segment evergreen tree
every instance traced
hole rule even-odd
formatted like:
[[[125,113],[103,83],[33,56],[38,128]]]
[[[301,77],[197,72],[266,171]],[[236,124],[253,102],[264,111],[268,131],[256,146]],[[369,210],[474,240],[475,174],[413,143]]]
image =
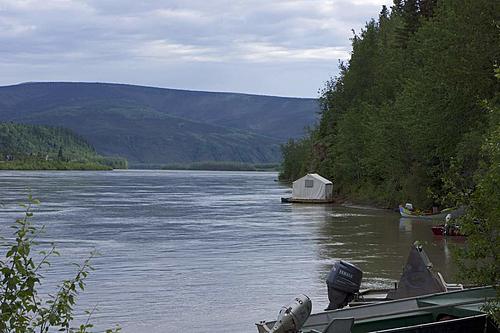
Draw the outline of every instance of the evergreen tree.
[[[318,127],[300,143],[309,142],[302,146],[293,143],[284,157],[283,174],[311,160],[310,169],[321,173],[333,180],[338,195],[393,207],[407,199],[423,209],[433,205],[449,206],[462,205],[468,207],[467,215],[461,222],[463,230],[468,236],[467,244],[459,254],[460,271],[467,280],[474,283],[499,285],[500,269],[498,250],[499,245],[500,131],[499,84],[494,71],[500,58],[500,36],[498,24],[500,1],[480,0],[395,0],[390,14],[383,7],[378,22],[370,21],[362,32],[352,38],[352,54],[348,63],[341,63],[339,76],[327,82],[321,93],[322,114]],[[489,307],[494,318],[499,319],[499,298]]]
[[[478,156],[487,121],[483,100],[490,99],[498,88],[491,69],[499,58],[499,36],[496,21],[499,3],[486,0],[444,0],[438,3],[431,0],[409,1],[396,1],[390,14],[383,7],[378,22],[370,21],[359,35],[352,37],[352,58],[346,63],[340,63],[340,74],[327,82],[320,95],[321,117],[318,127],[306,138],[308,150],[302,154],[285,154],[283,173],[296,164],[289,161],[287,156],[293,156],[293,160],[300,161],[301,169],[318,172],[334,180],[335,190],[342,195],[378,202],[385,205],[395,205],[405,199],[423,207],[440,204],[446,206],[457,204],[450,198],[447,177],[452,174],[460,174],[464,180],[462,192],[470,191],[476,182],[472,176],[478,167]],[[405,41],[401,43],[402,30]]]
[[[62,161],[64,159],[62,146],[59,147],[58,156],[58,160]]]
[[[0,169],[70,169],[74,168],[79,169],[109,169],[109,167],[118,168],[127,168],[127,164],[124,159],[117,157],[104,157],[97,154],[94,148],[81,137],[66,129],[58,127],[53,127],[37,125],[30,125],[0,122],[0,156],[15,156],[14,161],[9,161],[9,163],[0,163]]]
[[[422,17],[429,18],[433,16],[434,10],[437,5],[437,0],[419,0],[419,9]]]

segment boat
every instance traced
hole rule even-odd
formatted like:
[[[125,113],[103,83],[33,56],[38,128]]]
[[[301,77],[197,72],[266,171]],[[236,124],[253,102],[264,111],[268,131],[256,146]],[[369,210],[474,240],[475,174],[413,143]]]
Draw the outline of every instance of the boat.
[[[443,224],[435,226],[432,227],[432,231],[435,236],[448,236],[461,237],[465,237],[465,235],[461,233],[459,227],[454,225],[449,226],[448,228]]]
[[[433,272],[433,266],[421,245],[417,241],[411,248],[407,261],[400,279],[393,289],[376,289],[358,290],[361,284],[362,272],[358,267],[346,261],[338,260],[333,263],[332,268],[327,277],[328,296],[330,303],[325,311],[310,315],[311,301],[306,295],[300,295],[288,306],[283,307],[277,321],[261,321],[256,324],[260,333],[270,332],[274,333],[285,332],[328,332],[330,325],[336,329],[332,332],[339,333],[344,332],[339,326],[362,328],[352,332],[365,332],[363,327],[372,321],[384,321],[401,317],[404,323],[421,323],[412,319],[413,316],[419,316],[423,313],[416,304],[416,300],[404,302],[399,301],[411,298],[415,299],[432,295],[443,295],[463,291],[463,285],[446,283],[442,275],[438,272]],[[305,329],[301,330],[291,330],[289,326],[283,330],[274,327],[278,321],[278,327],[285,325],[296,325],[300,322]],[[453,315],[449,313],[433,313],[426,313],[426,317],[434,319]],[[377,324],[375,328],[389,328],[391,327]],[[390,304],[388,306],[374,307],[374,305]],[[336,316],[337,311],[344,311],[341,315]],[[380,315],[386,316],[382,318],[373,315]],[[332,323],[333,319],[337,321],[334,326]],[[360,308],[360,312],[353,310]],[[343,319],[350,318],[350,322]],[[394,313],[390,314],[390,308]]]
[[[445,292],[371,304],[315,313],[304,317],[304,310],[298,305],[291,307],[283,307],[278,321],[262,321],[256,324],[259,333],[280,332],[323,333],[374,332],[378,331],[389,332],[476,332],[479,326],[481,332],[498,332],[497,327],[489,321],[482,309],[484,304],[489,300],[494,299],[496,294],[495,288],[491,286],[485,286],[449,292]],[[300,314],[301,321],[294,321],[295,325],[300,323],[300,327],[287,328],[281,331],[279,325],[290,322],[283,319],[283,314],[293,316]],[[295,300],[311,309],[311,304],[303,301],[304,297]]]
[[[449,213],[453,219],[454,218],[458,217],[464,214],[464,207],[454,208],[450,208],[444,209],[437,213],[423,212],[419,212],[413,211],[401,205],[399,207],[399,211],[402,217],[405,218],[429,219],[444,219]]]

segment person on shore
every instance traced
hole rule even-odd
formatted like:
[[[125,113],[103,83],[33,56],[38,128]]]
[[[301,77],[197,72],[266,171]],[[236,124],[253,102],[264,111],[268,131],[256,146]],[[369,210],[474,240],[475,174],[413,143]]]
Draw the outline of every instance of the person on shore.
[[[452,218],[452,216],[451,214],[447,214],[445,218],[444,233],[445,237],[446,236],[449,234],[450,230],[450,222]]]

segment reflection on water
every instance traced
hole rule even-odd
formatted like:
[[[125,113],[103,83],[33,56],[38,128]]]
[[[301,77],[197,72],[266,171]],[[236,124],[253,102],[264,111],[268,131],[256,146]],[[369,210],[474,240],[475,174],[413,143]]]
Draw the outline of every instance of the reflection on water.
[[[437,222],[400,219],[398,213],[379,210],[328,205],[280,204],[280,197],[287,196],[290,190],[277,182],[275,173],[142,171],[105,172],[0,172],[0,223],[2,236],[10,232],[7,226],[23,213],[17,204],[23,201],[30,189],[43,203],[35,214],[36,222],[46,225],[47,230],[41,241],[42,248],[55,241],[63,256],[52,259],[53,265],[45,274],[44,292],[54,292],[49,287],[70,276],[73,268],[67,260],[80,261],[95,247],[102,255],[94,260],[95,272],[90,276],[86,292],[80,297],[79,312],[98,304],[99,312],[93,317],[99,328],[110,327],[119,322],[125,332],[162,332],[178,330],[189,332],[255,332],[253,323],[259,320],[274,318],[282,305],[289,302],[296,294],[305,293],[313,299],[313,312],[323,309],[328,303],[324,281],[333,260],[341,259],[356,263],[364,272],[363,287],[389,287],[400,275],[411,245],[417,239],[423,244],[436,269],[442,272],[446,279],[452,280],[453,267],[450,257],[450,241],[433,236],[429,226]]]
[[[412,231],[412,219],[408,218],[403,218],[403,217],[399,219],[399,227],[401,231],[410,232]]]

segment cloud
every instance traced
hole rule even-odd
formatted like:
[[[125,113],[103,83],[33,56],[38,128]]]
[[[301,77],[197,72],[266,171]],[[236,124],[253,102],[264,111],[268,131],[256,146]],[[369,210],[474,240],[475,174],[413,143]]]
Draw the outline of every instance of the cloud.
[[[213,23],[212,17],[207,16],[204,12],[199,11],[195,10],[173,9],[169,8],[160,8],[162,9],[157,9],[152,12],[156,15],[162,19],[175,20],[179,22],[188,23],[197,25],[202,24]]]
[[[240,52],[242,59],[254,62],[297,61],[343,59],[348,59],[349,53],[345,47],[328,47],[306,48],[287,48],[282,46],[265,43],[260,43],[241,43],[239,46]]]
[[[217,61],[220,59],[216,57],[215,49],[207,47],[200,47],[195,45],[191,45],[174,43],[164,40],[153,40],[142,44],[131,52],[137,57],[162,61],[169,61],[173,62],[178,61],[198,61],[202,62]]]
[[[248,72],[249,67],[265,76],[264,68],[275,74],[274,68],[295,73],[303,79],[309,75],[297,73],[297,68],[302,68],[305,73],[312,72],[319,73],[318,61],[328,65],[328,75],[335,75],[337,60],[349,58],[351,29],[359,31],[370,18],[378,15],[382,4],[390,5],[391,0],[184,0],[141,1],[125,0],[0,0],[0,68],[8,70],[0,78],[0,84],[58,78],[75,81],[88,79],[90,67],[99,73],[95,79],[115,82],[119,79],[129,83],[148,84],[154,82],[159,85],[175,87],[180,78],[173,75],[166,75],[162,69],[183,68],[182,83],[191,78],[193,85],[207,84],[202,89],[214,90],[214,82],[199,74],[226,72]],[[270,94],[300,91],[304,84],[290,80],[279,87],[263,92]],[[231,86],[242,87],[241,76],[229,74],[225,90],[232,90]],[[259,83],[247,81],[244,92],[261,92],[263,76]],[[299,95],[315,95],[318,87],[308,88]],[[137,71],[118,72],[124,68],[141,68],[144,73]],[[155,77],[150,76],[161,72],[163,76]],[[309,78],[310,82],[317,82],[318,78]],[[17,69],[14,73],[8,66]]]

